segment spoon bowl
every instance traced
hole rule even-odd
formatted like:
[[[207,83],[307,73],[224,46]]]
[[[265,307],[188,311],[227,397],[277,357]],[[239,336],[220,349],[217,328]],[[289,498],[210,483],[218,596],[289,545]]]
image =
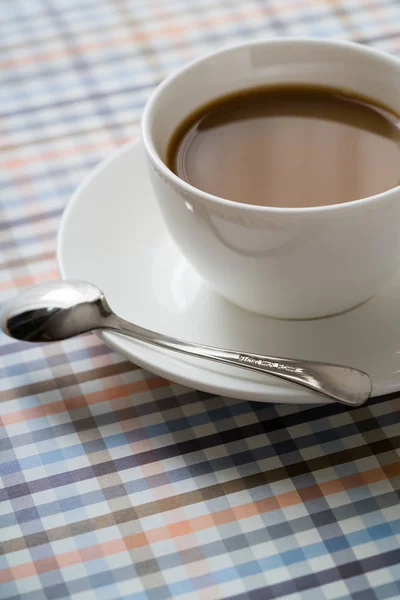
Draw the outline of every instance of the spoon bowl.
[[[97,329],[103,318],[112,313],[101,290],[90,282],[72,281],[53,281],[30,287],[26,289],[4,307],[1,313],[0,322],[1,329],[9,336],[19,340],[38,343],[63,340]]]

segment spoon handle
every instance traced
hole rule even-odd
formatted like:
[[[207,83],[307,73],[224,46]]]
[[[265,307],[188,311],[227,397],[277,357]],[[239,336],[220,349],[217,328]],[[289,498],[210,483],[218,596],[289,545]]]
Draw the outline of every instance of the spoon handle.
[[[338,402],[350,406],[360,406],[369,398],[372,388],[371,380],[367,374],[357,369],[333,364],[267,356],[258,354],[233,351],[189,342],[163,335],[143,328],[126,321],[115,314],[111,314],[105,321],[106,328],[152,344],[160,347],[194,356],[259,372],[299,385]]]

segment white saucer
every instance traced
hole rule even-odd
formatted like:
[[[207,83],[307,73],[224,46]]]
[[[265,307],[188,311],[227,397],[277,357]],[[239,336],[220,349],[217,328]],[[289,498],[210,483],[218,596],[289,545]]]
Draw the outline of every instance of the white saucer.
[[[181,255],[165,228],[150,188],[143,151],[140,143],[135,142],[124,146],[94,170],[73,196],[63,216],[58,239],[58,263],[63,278],[80,278],[97,284],[105,293],[113,309],[123,317],[145,327],[188,340],[223,347],[278,356],[297,357],[350,365],[368,372],[373,380],[373,396],[400,390],[400,277],[387,286],[381,294],[359,307],[339,316],[311,321],[287,321],[271,319],[246,312],[214,294]],[[139,365],[170,380],[198,389],[241,399],[290,403],[321,402],[321,397],[265,376],[156,348],[113,333],[102,333],[101,339]]]

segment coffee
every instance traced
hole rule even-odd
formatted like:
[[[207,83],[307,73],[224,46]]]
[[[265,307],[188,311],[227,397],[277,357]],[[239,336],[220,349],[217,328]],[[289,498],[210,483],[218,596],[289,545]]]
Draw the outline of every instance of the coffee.
[[[169,143],[166,162],[168,167],[182,179],[201,190],[235,202],[264,206],[289,207],[308,207],[344,203],[380,193],[400,184],[400,118],[386,107],[379,105],[370,99],[331,88],[292,85],[286,86],[254,88],[220,98],[202,107],[188,117],[176,130]]]

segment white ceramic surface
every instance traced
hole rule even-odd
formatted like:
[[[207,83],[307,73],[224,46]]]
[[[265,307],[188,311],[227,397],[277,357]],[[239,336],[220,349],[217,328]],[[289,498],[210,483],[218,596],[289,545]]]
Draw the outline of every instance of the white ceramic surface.
[[[357,44],[325,40],[281,38],[251,43],[220,51],[192,63],[162,83],[150,98],[143,115],[143,139],[149,161],[152,183],[165,221],[174,239],[190,262],[219,293],[241,306],[260,313],[277,317],[307,318],[337,313],[356,305],[375,294],[396,272],[400,255],[400,187],[370,198],[339,205],[295,209],[262,207],[234,203],[200,191],[175,176],[164,164],[167,142],[179,123],[197,107],[214,98],[236,90],[262,85],[288,82],[334,86],[372,98],[400,112],[400,60]]]
[[[373,396],[400,390],[400,277],[387,286],[382,293],[359,307],[344,314],[319,320],[301,321],[274,320],[240,309],[212,292],[184,258],[169,235],[161,217],[149,183],[143,149],[139,143],[129,143],[98,167],[74,194],[63,216],[58,239],[58,262],[63,277],[86,279],[101,287],[109,298],[111,306],[123,317],[145,327],[196,342],[281,356],[295,357],[347,364],[367,371],[373,380]],[[108,344],[141,366],[184,385],[224,395],[251,400],[283,402],[321,402],[321,398],[263,375],[180,355],[143,344],[116,334],[106,333],[99,336]]]

